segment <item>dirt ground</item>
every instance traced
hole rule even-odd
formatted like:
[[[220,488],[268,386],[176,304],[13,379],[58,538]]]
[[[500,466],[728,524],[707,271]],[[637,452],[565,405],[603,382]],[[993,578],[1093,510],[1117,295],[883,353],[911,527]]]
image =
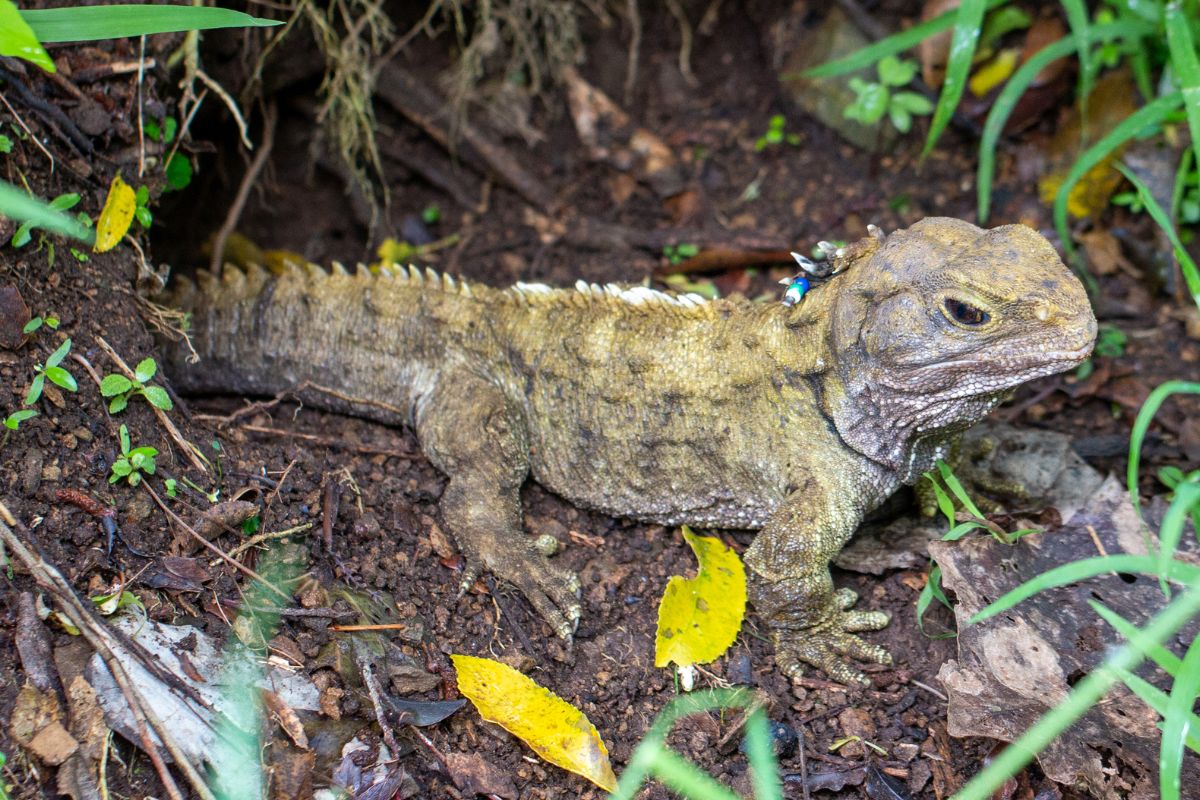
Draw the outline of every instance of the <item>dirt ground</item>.
[[[254,397],[180,398],[172,419],[220,468],[223,499],[240,495],[262,503],[261,532],[314,524],[302,537],[316,605],[345,609],[344,589],[370,598],[404,629],[384,634],[416,665],[447,680],[413,699],[454,697],[448,653],[500,657],[579,707],[602,732],[618,772],[676,688],[671,673],[653,666],[656,605],[669,576],[692,573],[694,558],[676,531],[582,511],[532,484],[523,493],[529,535],[551,534],[563,547],[556,560],[582,577],[584,614],[572,645],[558,641],[513,588],[486,579],[457,599],[459,560],[446,552],[436,504],[446,481],[423,457],[411,432],[303,408],[291,399],[247,410]],[[510,138],[504,144],[554,197],[555,218],[569,229],[585,218],[634,231],[700,230],[714,243],[750,233],[785,249],[859,237],[869,222],[891,231],[931,214],[973,219],[975,140],[955,127],[923,164],[918,136],[904,137],[887,156],[866,154],[786,105],[764,41],[762,13],[741,14],[731,7],[721,12],[719,34],[700,38],[691,57],[698,85],[690,87],[678,69],[679,32],[667,11],[646,11],[638,78],[628,112],[678,153],[694,205],[682,210],[587,156],[559,93],[534,106],[534,121],[546,138],[532,147]],[[316,76],[302,73],[270,96],[280,116],[269,165],[253,191],[237,229],[262,246],[294,251],[317,263],[371,261],[377,243],[436,202],[442,219],[427,226],[433,237],[460,236],[430,264],[494,286],[521,280],[567,285],[577,280],[639,282],[665,263],[660,252],[645,247],[599,248],[531,224],[527,202],[501,180],[486,179],[380,102],[378,123],[392,208],[372,230],[331,157],[310,161]],[[188,477],[207,489],[216,479],[189,466],[141,400],[113,418],[81,361],[69,360],[79,393],[47,391],[38,413],[0,443],[0,496],[80,594],[97,595],[125,579],[156,621],[196,627],[223,641],[231,629],[219,601],[237,603],[245,578],[220,562],[210,562],[201,592],[153,587],[161,556],[180,551],[171,522],[142,490],[107,482],[122,422],[136,443],[158,447],[161,476]],[[870,669],[871,688],[848,688],[814,677],[789,682],[775,670],[771,650],[753,613],[729,654],[711,666],[700,685],[749,684],[764,693],[781,734],[800,732],[813,796],[863,798],[865,767],[886,769],[917,798],[944,798],[980,769],[997,742],[949,737],[936,673],[955,652],[955,640],[927,638],[916,626],[914,605],[926,575],[917,568],[875,577],[835,571],[836,584],[855,588],[865,606],[890,612],[893,624],[868,638],[896,654],[895,666]],[[1016,425],[1069,433],[1089,464],[1123,476],[1129,426],[1148,389],[1167,379],[1193,377],[1200,371],[1200,343],[1187,335],[1175,305],[1135,270],[1102,277],[1097,316],[1128,334],[1123,354],[1099,359],[1088,381],[1058,375],[1022,388],[998,414]],[[157,351],[133,289],[138,257],[127,247],[79,263],[60,242],[52,265],[46,249],[0,247],[0,285],[14,285],[32,313],[58,315],[60,332],[39,331],[18,348],[0,349],[0,409],[18,408],[34,371],[65,335],[100,375],[113,371],[100,337],[131,364]],[[185,274],[208,264],[201,246],[221,224],[246,166],[228,119],[213,108],[194,127],[201,152],[194,186],[162,197],[144,245],[146,257]],[[11,182],[19,171],[41,197],[77,190],[94,216],[115,170],[136,170],[136,78],[125,74],[85,85],[86,95],[103,106],[112,125],[90,136],[98,151],[87,156],[47,133],[58,168],[27,143],[0,167]],[[423,732],[439,753],[477,753],[513,781],[521,798],[601,797],[599,789],[534,757],[521,743],[466,709]],[[274,726],[265,757],[279,776],[307,769],[313,787],[326,786],[349,734],[377,743],[380,733],[362,686],[342,682],[341,725],[307,762]],[[1001,147],[993,224],[1022,221],[1050,233],[1050,215],[1015,162],[1024,149],[1045,146],[1057,122],[1048,112],[1037,125]],[[717,717],[693,717],[680,724],[670,741],[679,751],[742,792],[749,792],[746,760]],[[1144,451],[1146,475],[1165,464],[1195,468],[1200,451],[1194,406],[1180,404],[1156,425]],[[271,647],[310,672],[329,671],[329,644],[348,635],[331,631],[329,617],[284,617]],[[24,675],[15,647],[18,595],[34,584],[17,568],[0,590],[0,718],[8,720]],[[587,58],[579,72],[615,99],[623,95],[626,34],[584,15]],[[401,726],[397,759],[424,797],[463,797],[428,747]],[[163,796],[153,769],[138,749],[118,738],[107,776],[112,797]],[[5,728],[0,735],[14,798],[54,795],[54,771],[21,750]],[[487,199],[472,209],[386,153],[407,148]],[[397,59],[431,87],[450,59],[446,42],[420,38]],[[80,490],[115,508],[121,538],[108,556],[102,522],[62,499],[62,489]],[[728,270],[715,277],[718,287],[751,295],[778,291],[776,270]],[[212,34],[205,55],[217,75],[236,72],[238,34]],[[1009,797],[1081,797],[1030,768]],[[785,113],[799,145],[754,149],[772,113]],[[1154,246],[1149,222],[1116,211],[1104,224]],[[173,80],[155,70],[143,88],[158,108],[174,108]],[[801,797],[800,758],[794,749],[781,758],[787,796]],[[192,520],[206,502],[182,483],[176,513]],[[832,750],[839,738],[864,731],[888,756],[854,743]],[[70,109],[72,100],[28,73],[27,84]],[[914,11],[886,4],[877,17],[886,26]],[[753,534],[719,532],[741,553]],[[128,42],[102,46],[110,54],[137,56]],[[16,103],[27,124],[46,127],[41,116]],[[213,540],[226,551],[238,544],[234,533]],[[934,626],[953,624],[948,613],[934,611]],[[751,183],[758,184],[758,199],[743,199]],[[53,54],[87,59],[78,49]],[[150,50],[170,52],[165,37]],[[669,796],[657,786],[644,797]],[[56,646],[72,638],[56,630]]]

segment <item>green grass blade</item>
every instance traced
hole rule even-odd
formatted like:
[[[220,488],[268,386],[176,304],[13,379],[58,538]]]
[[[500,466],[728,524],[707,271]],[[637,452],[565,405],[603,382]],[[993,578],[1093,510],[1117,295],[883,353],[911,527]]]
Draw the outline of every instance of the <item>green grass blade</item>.
[[[1174,555],[1182,538],[1184,526],[1189,516],[1189,512],[1200,499],[1200,485],[1193,483],[1179,484],[1175,491],[1175,496],[1165,515],[1161,526],[1158,559],[1160,574]],[[1160,576],[1160,583],[1165,595],[1169,596],[1168,588],[1165,579]]]
[[[13,185],[0,181],[0,214],[20,222],[30,222],[36,227],[55,233],[71,237],[88,244],[94,242],[94,232],[82,225],[74,218],[52,208],[44,202],[27,194]]]
[[[1044,590],[1077,582],[1109,572],[1127,573],[1160,574],[1157,556],[1111,555],[1090,558],[1068,563],[1052,569],[1018,586],[975,614],[967,623],[973,625],[1005,611],[1022,601]],[[1173,560],[1168,563],[1166,575],[1172,580],[1188,583],[1200,581],[1200,567]]]
[[[922,154],[922,159],[929,154],[952,117],[966,86],[987,6],[984,0],[962,0],[957,12],[945,79],[939,97],[930,125],[930,129]]]
[[[1014,775],[1069,726],[1096,704],[1119,678],[1117,670],[1133,670],[1145,657],[1138,647],[1127,643],[1106,661],[1104,667],[1094,670],[1078,683],[1065,701],[1046,714],[1016,741],[1006,748],[1001,753],[954,796],[953,800],[987,800],[1010,776]],[[1151,620],[1144,631],[1146,641],[1159,645],[1200,612],[1200,576],[1188,589]]]
[[[969,514],[978,519],[983,519],[984,515],[967,493],[949,466],[943,460],[939,459],[937,465],[940,473],[947,487],[955,496]]]
[[[803,71],[797,75],[784,75],[784,80],[793,79],[797,77],[810,78],[829,77],[848,73],[874,64],[885,56],[897,54],[915,46],[925,39],[950,28],[955,22],[957,10],[950,10],[933,19],[892,35],[838,59],[821,64]],[[1009,0],[988,0],[986,8],[991,9],[1003,4]]]
[[[1107,622],[1120,634],[1141,647],[1147,656],[1166,672],[1173,677],[1177,676],[1182,663],[1181,659],[1165,647],[1160,646],[1152,647],[1139,640],[1142,635],[1141,630],[1111,609],[1095,600],[1088,600],[1089,604],[1097,614]]]
[[[1130,690],[1161,716],[1165,717],[1171,698],[1164,692],[1130,671],[1116,668],[1108,667],[1114,671]],[[1190,735],[1186,739],[1185,743],[1188,748],[1200,754],[1200,739]],[[1200,730],[1200,718],[1193,714],[1189,718],[1191,730]]]
[[[1200,394],[1200,383],[1175,380],[1166,382],[1155,388],[1146,399],[1135,420],[1131,433],[1127,473],[1127,488],[1131,503],[1141,516],[1141,507],[1137,489],[1137,483],[1142,445],[1150,424],[1163,402],[1172,394]]]
[[[745,740],[747,756],[752,771],[751,776],[756,800],[782,800],[782,791],[778,771],[778,767],[771,741],[771,735],[765,712],[760,707],[751,713],[746,723]]]
[[[1179,81],[1192,139],[1192,148],[1200,157],[1200,61],[1197,56],[1191,30],[1192,20],[1188,17],[1195,14],[1194,3],[1190,13],[1184,10],[1183,4],[1177,0],[1166,5],[1164,24],[1172,69]]]
[[[1147,211],[1166,235],[1172,244],[1188,289],[1196,305],[1200,310],[1200,272],[1196,264],[1182,244],[1171,220],[1146,186],[1134,173],[1122,164],[1116,166],[1135,187]]]
[[[985,122],[981,138],[977,174],[978,215],[980,223],[985,222],[990,212],[990,199],[997,143],[1007,121],[1021,97],[1035,78],[1047,65],[1070,54],[1078,46],[1074,38],[1064,38],[1045,46],[1023,64],[1008,80],[996,98]],[[1133,33],[1144,35],[1151,32],[1150,26],[1128,23],[1112,23],[1092,28],[1090,34],[1092,41],[1106,41],[1118,38],[1127,38]]]
[[[1170,113],[1178,109],[1183,100],[1178,92],[1156,99],[1124,119],[1108,133],[1079,155],[1057,192],[1053,211],[1054,223],[1064,250],[1073,258],[1077,252],[1070,235],[1068,224],[1068,201],[1071,190],[1088,171],[1101,162],[1117,148],[1150,126],[1164,121]]]
[[[655,751],[651,763],[651,773],[665,785],[689,800],[743,800],[740,796],[722,784],[691,762],[669,749],[663,747]]]
[[[1200,692],[1200,637],[1194,639],[1186,652],[1180,674],[1173,683],[1168,707],[1165,714],[1160,757],[1160,795],[1163,800],[1179,800],[1181,791],[1181,773],[1183,753],[1193,717],[1192,710],[1197,696]]]
[[[1091,34],[1088,10],[1082,0],[1060,0],[1067,18],[1080,67],[1077,95],[1081,107],[1084,111],[1083,117],[1086,121],[1086,111],[1088,99],[1094,83],[1097,70],[1096,60],[1091,54]]]
[[[280,25],[282,21],[257,18],[244,13],[227,9],[182,5],[127,5],[72,7],[22,11],[21,15],[32,29],[41,42],[69,42],[140,36],[148,34],[236,27],[266,27]]]

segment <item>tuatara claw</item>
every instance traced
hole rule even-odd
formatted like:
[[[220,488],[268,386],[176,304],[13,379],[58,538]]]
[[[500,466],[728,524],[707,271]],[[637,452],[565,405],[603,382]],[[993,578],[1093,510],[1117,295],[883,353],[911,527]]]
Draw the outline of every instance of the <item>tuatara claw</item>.
[[[857,601],[858,594],[847,587],[834,592],[829,616],[817,624],[799,629],[786,627],[775,629],[776,660],[781,670],[790,677],[800,677],[804,671],[804,663],[816,667],[836,681],[869,685],[870,681],[864,674],[847,663],[847,658],[869,663],[892,664],[892,657],[883,647],[866,642],[855,633],[883,629],[889,622],[889,616],[882,612],[851,610]]]
[[[484,567],[501,580],[507,580],[518,588],[542,618],[560,638],[568,640],[572,637],[582,612],[582,607],[579,600],[580,582],[574,573],[551,564],[545,556],[538,552],[531,545],[519,546],[497,555],[484,554],[479,558],[468,558],[461,587],[464,592],[472,585]]]

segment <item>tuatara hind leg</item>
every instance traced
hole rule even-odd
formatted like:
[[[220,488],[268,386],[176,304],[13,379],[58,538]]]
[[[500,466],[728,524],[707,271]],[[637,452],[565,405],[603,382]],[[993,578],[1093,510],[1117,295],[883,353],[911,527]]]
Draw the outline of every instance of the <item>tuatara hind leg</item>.
[[[529,471],[526,431],[520,410],[508,403],[503,393],[491,383],[469,372],[446,371],[441,375],[437,386],[417,403],[416,429],[422,448],[433,464],[450,478],[439,504],[444,522],[467,561],[461,591],[469,589],[484,568],[515,585],[560,637],[570,638],[581,612],[578,577],[551,564],[523,531],[519,491]]]
[[[809,482],[805,488],[792,494],[768,522],[745,555],[750,571],[749,594],[758,614],[769,626],[776,649],[776,666],[793,678],[802,674],[804,663],[818,668],[837,681],[868,684],[865,674],[847,663],[847,659],[886,664],[893,662],[887,651],[858,637],[856,633],[881,629],[890,622],[886,613],[852,610],[858,595],[848,588],[835,591],[827,564],[846,542],[861,519],[861,512],[852,499]]]

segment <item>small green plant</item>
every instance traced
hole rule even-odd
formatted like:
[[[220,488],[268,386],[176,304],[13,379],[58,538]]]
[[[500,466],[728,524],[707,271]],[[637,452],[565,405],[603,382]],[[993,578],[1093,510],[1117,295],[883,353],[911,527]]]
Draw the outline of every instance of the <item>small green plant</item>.
[[[26,409],[17,410],[8,415],[3,421],[5,428],[9,431],[17,431],[21,423],[37,415],[37,411],[33,409]]]
[[[148,207],[150,199],[148,186],[143,185],[138,187],[135,194],[135,207],[134,216],[143,228],[149,228],[153,221],[153,216]]]
[[[121,455],[112,465],[109,483],[114,484],[125,478],[130,486],[137,486],[142,480],[144,475],[153,475],[156,469],[155,458],[158,453],[156,448],[145,446],[131,449],[130,437],[126,426],[121,424],[119,432]]]
[[[37,331],[44,326],[52,330],[57,330],[60,324],[60,320],[48,312],[45,316],[36,316],[30,319],[23,328],[23,333],[27,335]]]
[[[169,498],[173,498],[177,497],[177,481],[173,478],[169,478],[164,481],[165,490]]]
[[[165,411],[173,409],[173,404],[165,389],[148,383],[157,373],[157,362],[152,358],[145,358],[135,367],[133,380],[123,375],[114,373],[105,376],[101,383],[101,394],[107,398],[111,398],[109,405],[109,413],[118,414],[126,408],[129,400],[133,396],[142,396],[153,406]]]
[[[0,800],[9,800],[9,791],[11,787],[8,785],[3,776],[3,768],[5,767],[7,759],[5,754],[0,750]]]
[[[1117,327],[1107,324],[1100,324],[1092,358],[1088,358],[1076,368],[1075,374],[1076,380],[1086,380],[1095,370],[1094,357],[1116,358],[1123,355],[1127,341],[1127,335]]]
[[[886,114],[894,128],[906,134],[911,128],[914,115],[921,116],[930,114],[934,107],[932,102],[917,92],[896,90],[911,83],[916,75],[918,66],[914,60],[902,60],[893,55],[887,55],[876,64],[879,82],[870,82],[858,77],[851,78],[849,85],[856,94],[856,100],[844,109],[843,116],[869,126],[877,124]]]
[[[11,239],[11,245],[15,248],[20,248],[29,243],[32,237],[32,230],[38,223],[34,220],[27,220],[18,226]],[[48,208],[58,212],[64,212],[75,206],[81,199],[80,195],[76,193],[60,194],[47,203]]]
[[[663,254],[672,265],[677,265],[688,259],[697,255],[700,250],[697,245],[690,243],[680,243],[675,245],[667,245],[663,247]]]
[[[35,365],[35,375],[25,399],[24,405],[29,406],[34,405],[42,395],[46,378],[58,386],[71,392],[77,392],[77,384],[75,378],[64,368],[59,366],[71,349],[71,339],[67,338],[47,359],[44,365],[40,364]]]
[[[1113,205],[1128,208],[1131,213],[1140,214],[1145,210],[1145,206],[1137,192],[1129,191],[1125,191],[1116,194],[1111,197],[1110,202]]]
[[[5,135],[0,134],[0,154],[11,154],[14,144],[11,138]]]
[[[786,118],[782,115],[774,115],[769,119],[767,131],[755,141],[755,147],[756,151],[764,151],[767,147],[786,143],[793,146],[798,146],[801,141],[799,134],[785,132]]]
[[[437,223],[441,220],[441,211],[439,205],[435,203],[424,208],[421,214],[422,221],[427,225],[433,225]]]
[[[174,139],[178,129],[178,124],[176,119],[172,115],[160,120],[152,118],[148,119],[144,122],[143,129],[146,135],[153,141],[165,144],[171,143]]]

